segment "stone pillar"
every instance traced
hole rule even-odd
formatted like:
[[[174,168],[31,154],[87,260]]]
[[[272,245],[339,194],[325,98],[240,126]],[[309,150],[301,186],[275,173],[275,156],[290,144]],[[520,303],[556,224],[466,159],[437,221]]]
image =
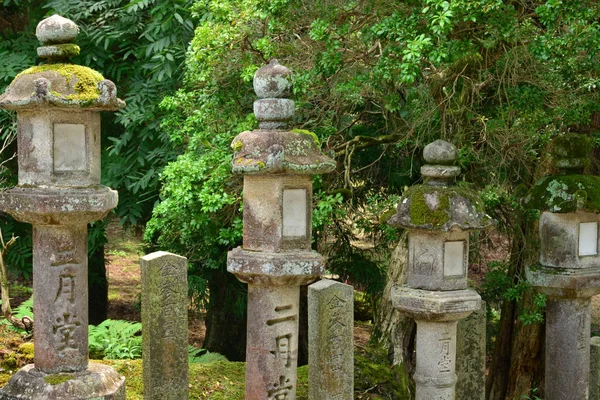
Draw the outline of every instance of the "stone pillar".
[[[149,254],[141,258],[142,304],[144,398],[148,400],[187,400],[189,396],[188,367],[188,311],[187,258],[161,251]]]
[[[528,268],[526,272],[527,278],[536,289],[548,296],[546,312],[545,400],[577,400],[589,398],[591,297],[600,293],[600,240],[598,235],[600,220],[600,177],[584,175],[584,170],[590,162],[588,155],[591,150],[591,142],[587,136],[574,133],[569,133],[554,137],[551,144],[552,162],[559,175],[545,177],[536,183],[526,198],[526,204],[530,207],[540,210],[539,232],[540,236],[540,251],[539,264]]]
[[[88,361],[87,258],[87,225],[70,227],[66,226],[37,226],[33,228],[34,266],[33,272],[34,278],[33,292],[34,298],[34,329],[36,350],[34,357],[36,368],[48,373],[87,370]]]
[[[458,322],[457,331],[457,344],[456,371],[458,379],[456,386],[456,399],[485,400],[486,347],[486,305],[482,300],[482,305],[480,309],[475,311],[466,318]]]
[[[407,189],[397,208],[397,212],[389,221],[392,226],[407,228],[409,237],[409,252],[407,285],[392,288],[392,300],[395,308],[415,319],[417,324],[416,343],[416,370],[413,377],[416,385],[416,400],[455,400],[456,370],[456,342],[457,322],[481,307],[481,298],[475,291],[467,288],[469,231],[486,228],[491,225],[491,220],[485,213],[477,195],[467,190],[452,187],[453,179],[460,174],[460,168],[455,166],[458,150],[451,144],[440,139],[425,147],[423,155],[427,164],[420,169],[426,183]]]
[[[244,173],[244,223],[243,246],[228,252],[228,271],[236,275],[239,280],[248,283],[248,313],[246,369],[246,400],[294,400],[296,396],[296,376],[298,340],[299,287],[316,279],[324,271],[323,258],[311,249],[312,193],[312,175],[329,172],[335,168],[335,162],[321,154],[316,136],[306,131],[287,131],[287,124],[294,112],[294,102],[287,98],[291,93],[290,71],[275,60],[258,70],[254,78],[254,89],[259,98],[253,105],[260,129],[239,134],[231,144],[234,151],[233,172]]]
[[[590,388],[589,393],[589,400],[600,400],[600,337],[592,337],[590,340],[590,380],[589,384]]]
[[[30,68],[19,74],[0,97],[0,108],[17,111],[18,135],[18,186],[0,194],[0,209],[16,219],[33,225],[34,338],[36,347],[34,363],[18,371],[0,393],[0,399],[125,399],[124,378],[108,366],[88,362],[87,224],[102,219],[117,205],[118,197],[116,192],[100,184],[100,110],[120,110],[125,104],[117,98],[115,85],[90,68],[68,63],[69,58],[79,53],[79,47],[72,43],[78,32],[78,27],[70,20],[55,15],[40,22],[35,34],[44,45],[38,48],[38,56],[48,60],[47,64]],[[52,384],[57,378],[65,383]]]
[[[309,352],[309,400],[350,400],[354,398],[354,322],[353,311],[354,291],[352,286],[329,280],[323,280],[308,286]]]

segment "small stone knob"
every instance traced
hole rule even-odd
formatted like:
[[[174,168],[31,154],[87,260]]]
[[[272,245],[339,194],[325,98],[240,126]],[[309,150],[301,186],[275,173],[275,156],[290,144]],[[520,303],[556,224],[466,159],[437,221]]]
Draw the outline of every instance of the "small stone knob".
[[[253,85],[255,92],[259,99],[272,98],[286,98],[290,96],[292,86],[289,79],[291,76],[291,71],[286,67],[282,65],[274,58],[268,65],[264,66],[257,70],[254,76]]]
[[[70,43],[76,38],[79,32],[79,27],[72,21],[56,14],[39,22],[36,29],[36,36],[44,45]]]
[[[443,186],[447,185],[449,181],[460,174],[460,167],[454,165],[458,157],[458,152],[456,147],[448,142],[439,139],[425,146],[423,153],[424,159],[428,164],[421,167],[421,172],[426,181],[430,185],[439,186]]]
[[[285,128],[294,114],[295,105],[293,101],[287,98],[291,93],[292,86],[290,81],[291,73],[289,69],[281,65],[274,59],[267,65],[257,70],[254,77],[253,84],[255,92],[259,98],[254,104],[254,113],[259,123],[260,129],[272,130]]]

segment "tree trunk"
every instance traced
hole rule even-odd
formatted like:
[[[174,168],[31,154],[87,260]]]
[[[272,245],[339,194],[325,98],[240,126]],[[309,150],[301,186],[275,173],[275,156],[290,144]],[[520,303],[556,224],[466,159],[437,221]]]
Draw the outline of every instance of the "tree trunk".
[[[402,285],[406,283],[408,260],[408,236],[406,230],[400,237],[399,243],[392,253],[390,260],[388,269],[385,289],[384,289],[375,324],[375,334],[381,345],[388,349],[388,353],[390,357],[390,362],[394,365],[403,365],[407,373],[410,374],[414,371],[414,362],[413,355],[416,326],[414,320],[398,312],[393,306],[391,298],[392,287],[398,285]]]
[[[97,325],[106,320],[108,316],[108,285],[106,271],[104,246],[99,246],[93,254],[89,255],[88,260],[88,296],[89,318],[89,323],[93,325]]]
[[[493,354],[486,385],[486,400],[519,400],[531,394],[531,389],[536,387],[543,389],[544,364],[543,359],[543,350],[544,324],[524,325],[519,318],[519,310],[531,308],[532,297],[530,292],[526,292],[518,303],[514,301],[504,300],[501,309],[500,328]],[[513,236],[508,276],[513,277],[515,284],[524,277],[524,268],[532,263],[532,253],[530,249],[534,234],[530,223],[522,222],[520,228]]]
[[[206,350],[219,353],[225,356],[231,361],[244,361],[246,348],[246,311],[239,313],[233,312],[236,298],[239,294],[239,290],[232,289],[242,284],[233,275],[225,271],[215,271],[208,280],[209,284],[210,298],[206,318],[206,334],[203,346]]]

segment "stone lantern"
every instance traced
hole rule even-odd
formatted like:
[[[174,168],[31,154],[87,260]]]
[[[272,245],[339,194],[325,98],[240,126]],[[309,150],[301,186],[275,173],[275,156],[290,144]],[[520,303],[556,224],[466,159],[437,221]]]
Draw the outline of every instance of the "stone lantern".
[[[36,35],[44,46],[38,48],[38,56],[47,60],[45,64],[30,68],[19,74],[0,97],[0,108],[17,111],[18,137],[18,186],[0,194],[0,209],[16,219],[33,225],[33,270],[35,363],[22,368],[0,393],[0,398],[39,399],[91,399],[125,399],[124,379],[108,366],[88,362],[87,224],[103,218],[118,204],[117,192],[100,184],[100,111],[117,110],[126,105],[117,98],[115,85],[90,68],[68,63],[69,58],[79,53],[79,47],[72,43],[80,30],[74,22],[55,15],[38,23]]]
[[[481,307],[481,298],[475,291],[467,288],[467,278],[469,243],[469,232],[490,226],[492,221],[485,213],[476,194],[467,189],[453,186],[452,182],[460,173],[460,168],[454,165],[457,158],[456,146],[441,140],[437,140],[424,148],[424,158],[427,164],[420,169],[426,183],[408,188],[397,208],[397,212],[389,221],[390,225],[408,229],[409,251],[407,285],[394,288],[392,295],[395,308],[415,319],[417,324],[416,369],[414,376],[417,400],[454,400],[456,376],[455,370],[457,322]]]
[[[335,163],[320,152],[318,141],[314,135],[306,131],[287,129],[288,122],[294,115],[294,102],[287,98],[291,93],[290,71],[274,60],[256,72],[254,79],[254,89],[259,99],[254,104],[254,113],[259,122],[259,129],[240,133],[231,144],[234,151],[233,171],[244,174],[243,246],[230,251],[228,255],[228,271],[236,275],[239,280],[248,283],[248,302],[246,392],[245,399],[250,400],[278,399],[295,400],[298,339],[299,294],[300,285],[308,284],[322,274],[324,266],[322,257],[311,248],[312,190],[312,175],[330,172],[335,168]]]
[[[591,297],[600,293],[600,243],[599,239],[600,209],[600,176],[585,175],[584,170],[590,163],[591,142],[588,137],[573,132],[553,138],[551,145],[554,169],[558,170],[558,175],[545,177],[536,183],[526,198],[527,205],[541,211],[539,222],[540,251],[539,264],[527,269],[527,278],[536,289],[547,296],[546,315],[545,395],[547,400],[587,399],[589,389]]]

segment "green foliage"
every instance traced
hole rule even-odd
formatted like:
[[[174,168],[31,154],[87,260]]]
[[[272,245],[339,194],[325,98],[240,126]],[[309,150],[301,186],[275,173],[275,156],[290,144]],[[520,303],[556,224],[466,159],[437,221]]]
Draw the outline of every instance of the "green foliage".
[[[119,320],[111,320],[109,319],[96,326],[89,325],[88,337],[89,353],[102,359],[132,359],[141,358],[142,352],[142,338],[141,336],[142,324]]]
[[[192,0],[131,1],[127,0],[80,1],[70,0],[47,1],[44,7],[50,12],[56,12],[75,21],[82,28],[77,41],[82,50],[80,57],[75,57],[73,61],[96,69],[115,82],[121,95],[127,103],[127,107],[117,113],[116,120],[103,120],[103,145],[108,151],[104,154],[103,171],[103,182],[119,191],[120,199],[116,212],[124,223],[141,224],[148,219],[158,195],[159,182],[156,178],[164,166],[180,152],[176,146],[172,146],[168,138],[160,129],[162,114],[158,107],[163,96],[173,92],[180,84],[182,76],[182,65],[188,43],[192,36],[193,26],[189,10]]]

